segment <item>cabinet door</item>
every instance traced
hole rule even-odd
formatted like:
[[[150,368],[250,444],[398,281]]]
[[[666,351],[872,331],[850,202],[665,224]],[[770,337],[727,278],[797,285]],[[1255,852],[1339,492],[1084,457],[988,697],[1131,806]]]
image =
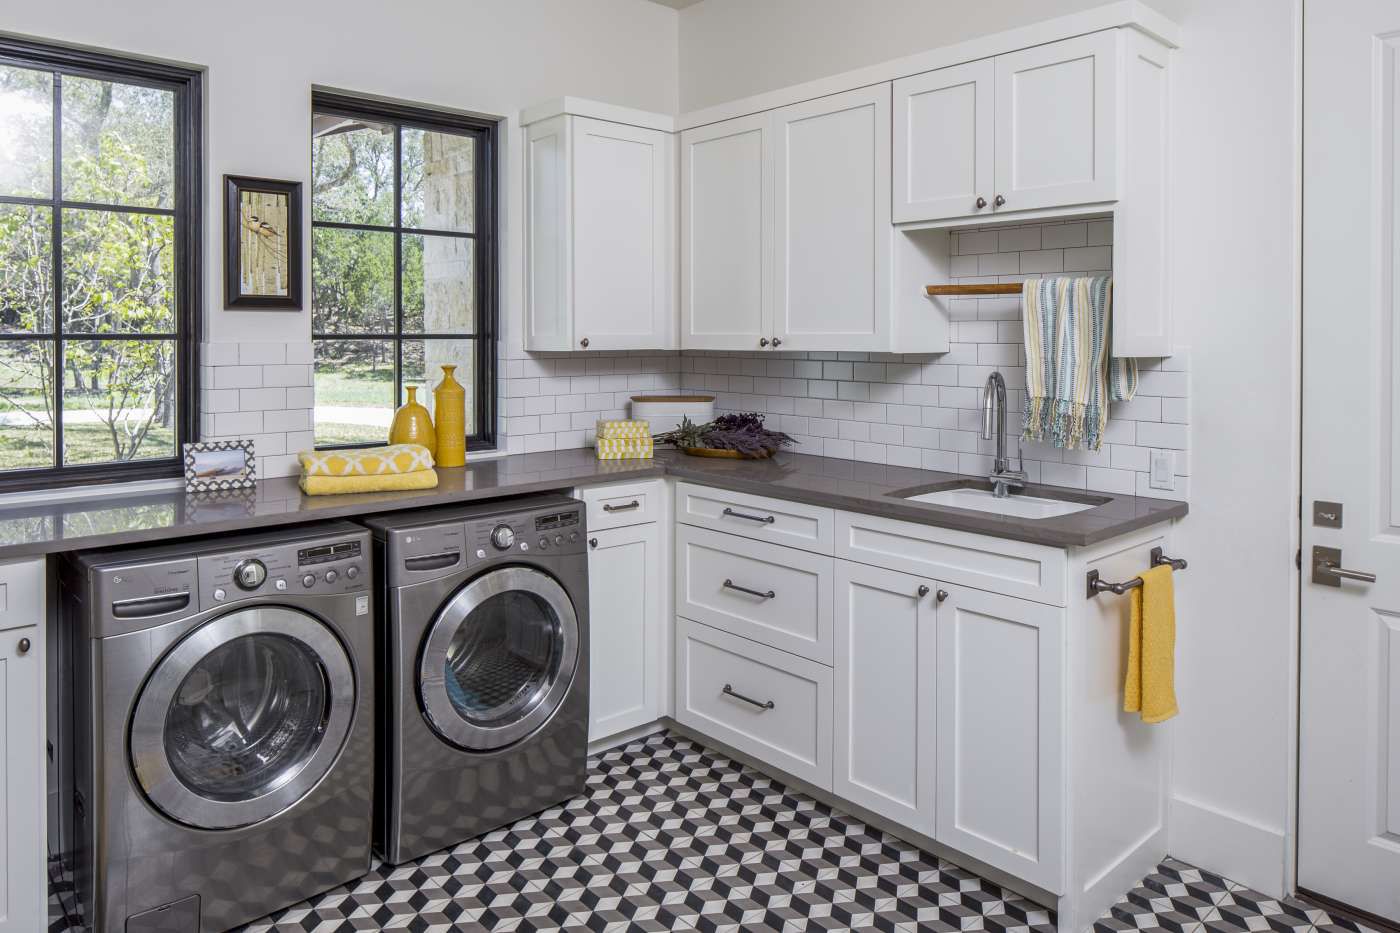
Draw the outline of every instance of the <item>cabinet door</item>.
[[[573,180],[573,338],[577,347],[592,350],[652,349],[674,347],[671,210],[674,177],[671,134],[593,119],[575,117],[572,135]]]
[[[894,81],[893,88],[893,218],[894,222],[922,221],[990,213],[995,165],[993,147],[995,63],[989,58]],[[984,199],[982,208],[977,206],[978,198]]]
[[[774,112],[774,335],[781,350],[890,350],[890,270],[893,230],[890,221],[890,84],[882,84],[786,107]]]
[[[1064,609],[944,583],[949,596],[938,608],[937,683],[937,813],[935,839],[1056,894],[1063,893],[1062,630]]]
[[[928,836],[935,831],[936,705],[936,600],[933,583],[913,576],[846,561],[836,561],[836,604],[834,793]]]
[[[43,722],[44,699],[41,693],[42,633],[39,625],[0,632],[0,723],[0,753],[3,757],[3,770],[0,774],[0,799],[3,803],[3,821],[0,825],[0,933],[23,933],[43,929],[46,918],[45,786]]]
[[[526,252],[525,349],[555,351],[572,349],[572,323],[570,315],[570,258],[567,232],[569,224],[569,174],[567,166],[571,125],[567,116],[561,115],[527,127],[525,146]]]
[[[590,726],[590,742],[654,721],[660,714],[660,679],[662,674],[664,625],[658,524],[653,523],[595,532],[590,538],[589,560]]]
[[[681,345],[683,349],[759,350],[771,338],[771,292],[773,177],[769,114],[764,113],[686,131],[681,137]]]
[[[1116,197],[1115,147],[1116,143],[1116,32],[1105,31],[996,57],[996,112],[995,116],[996,192],[1006,202],[995,209],[1005,212],[1108,201]]]

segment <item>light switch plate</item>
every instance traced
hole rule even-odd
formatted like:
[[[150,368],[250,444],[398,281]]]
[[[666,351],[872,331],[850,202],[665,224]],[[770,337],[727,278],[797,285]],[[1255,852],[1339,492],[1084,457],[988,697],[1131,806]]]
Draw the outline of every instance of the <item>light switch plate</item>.
[[[1149,488],[1169,491],[1174,489],[1174,456],[1172,451],[1166,450],[1153,449],[1150,453],[1150,463]]]

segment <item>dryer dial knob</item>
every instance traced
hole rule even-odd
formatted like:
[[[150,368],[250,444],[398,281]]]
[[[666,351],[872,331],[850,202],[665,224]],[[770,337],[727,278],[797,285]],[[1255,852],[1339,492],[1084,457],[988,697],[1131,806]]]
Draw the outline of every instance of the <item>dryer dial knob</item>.
[[[267,569],[264,563],[256,559],[247,559],[239,563],[234,569],[233,578],[236,585],[242,590],[249,591],[258,589],[265,581],[267,577]]]
[[[494,528],[491,534],[491,539],[494,546],[501,551],[508,550],[512,547],[515,541],[515,534],[509,525],[501,524]]]

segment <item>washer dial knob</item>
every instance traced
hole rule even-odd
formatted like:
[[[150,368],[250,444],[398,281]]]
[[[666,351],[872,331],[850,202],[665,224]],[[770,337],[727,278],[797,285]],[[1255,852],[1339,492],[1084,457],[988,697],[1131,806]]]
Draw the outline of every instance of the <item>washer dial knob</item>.
[[[515,541],[515,535],[511,527],[505,524],[500,524],[495,527],[491,534],[491,539],[494,546],[499,550],[509,550],[513,545]]]
[[[265,581],[267,576],[267,570],[264,563],[256,559],[247,559],[236,565],[233,575],[234,582],[241,589],[247,591],[257,590]]]

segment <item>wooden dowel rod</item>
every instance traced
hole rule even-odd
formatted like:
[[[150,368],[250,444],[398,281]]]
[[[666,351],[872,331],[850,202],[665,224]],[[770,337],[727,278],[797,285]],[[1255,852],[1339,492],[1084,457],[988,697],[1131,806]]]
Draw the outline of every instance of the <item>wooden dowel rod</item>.
[[[1019,283],[993,283],[989,284],[939,285],[926,285],[926,295],[1021,295],[1024,287]]]

